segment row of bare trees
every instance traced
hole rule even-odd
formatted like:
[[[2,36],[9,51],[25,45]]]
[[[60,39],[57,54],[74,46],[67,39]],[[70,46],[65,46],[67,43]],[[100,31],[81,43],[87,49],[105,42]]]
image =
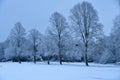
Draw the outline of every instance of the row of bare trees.
[[[48,51],[47,55],[55,52],[54,49],[56,49],[56,53],[58,54],[58,58],[60,62],[61,65],[62,63],[63,53],[68,52],[66,51],[71,49],[70,48],[69,44],[71,44],[73,43],[69,41],[72,40],[76,39],[80,40],[76,44],[79,48],[80,49],[82,48],[80,47],[81,45],[83,50],[84,56],[84,60],[87,67],[88,65],[88,50],[91,43],[92,42],[97,41],[98,37],[101,37],[102,35],[102,29],[103,27],[99,22],[98,16],[96,11],[92,5],[91,3],[87,2],[84,1],[84,2],[76,4],[70,11],[71,12],[70,17],[71,24],[68,24],[68,23],[65,17],[61,14],[57,12],[55,12],[51,15],[50,20],[50,25],[47,30],[47,34],[44,37],[44,41],[42,42],[46,43],[46,49],[44,50]],[[15,25],[15,26],[11,31],[10,35],[8,39],[11,47],[13,48],[12,50],[17,58],[19,62],[20,64],[21,62],[20,58],[23,52],[24,54],[27,45],[25,45],[27,41],[26,36],[26,32],[21,23],[19,22],[18,21]],[[36,54],[38,53],[41,46],[42,40],[43,39],[42,35],[38,30],[34,29],[33,29],[29,32],[29,36],[28,38],[30,43],[32,43],[28,45],[32,46],[29,48],[29,47],[26,49],[31,51],[33,55],[34,63],[36,63]],[[50,58],[48,55],[48,65],[49,63]],[[52,45],[55,46],[53,49]],[[80,45],[77,44],[81,43],[80,44]],[[51,52],[52,51],[54,52]]]
[[[70,11],[69,24],[66,18],[61,14],[59,12],[55,12],[51,15],[50,20],[50,24],[45,34],[44,35],[39,32],[38,30],[34,29],[30,30],[30,31],[27,35],[26,31],[20,22],[17,22],[14,27],[11,31],[8,39],[6,40],[5,45],[7,45],[5,48],[1,47],[1,49],[0,51],[6,55],[3,56],[7,58],[10,57],[15,57],[20,64],[22,60],[22,56],[26,56],[24,55],[31,56],[31,54],[33,59],[32,59],[35,64],[39,56],[40,58],[41,56],[40,60],[41,58],[42,60],[41,54],[43,57],[43,55],[47,57],[48,63],[49,64],[50,64],[51,56],[56,55],[61,65],[63,61],[66,57],[68,58],[75,58],[77,57],[82,59],[83,57],[86,66],[89,66],[88,62],[93,60],[97,62],[98,61],[104,61],[104,62],[109,60],[111,61],[116,60],[116,57],[119,58],[119,53],[117,52],[119,48],[120,47],[116,44],[119,42],[119,38],[117,37],[120,31],[119,28],[119,17],[117,18],[114,24],[113,30],[114,30],[109,37],[105,36],[103,30],[103,26],[100,22],[99,24],[99,18],[96,10],[92,5],[91,3],[87,2],[84,1],[84,2],[76,4]],[[108,59],[108,55],[109,55],[113,54],[115,57],[113,60],[110,56]],[[112,37],[116,37],[114,39],[114,41]],[[110,54],[106,54],[110,52],[112,53]],[[113,44],[115,43],[116,45]],[[105,61],[104,59],[105,57]]]

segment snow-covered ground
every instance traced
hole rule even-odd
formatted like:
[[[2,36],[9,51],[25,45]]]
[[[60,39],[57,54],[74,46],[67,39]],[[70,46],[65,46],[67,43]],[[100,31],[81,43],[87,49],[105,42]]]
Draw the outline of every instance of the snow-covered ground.
[[[6,63],[0,63],[0,80],[120,80],[120,66],[118,65],[106,65],[96,64],[90,63],[90,66],[88,67],[84,66],[84,63],[63,63],[63,65],[60,65],[56,62],[55,62],[50,65],[45,64],[47,63],[39,63],[35,64],[31,63],[24,63],[20,64],[16,63],[8,62]]]

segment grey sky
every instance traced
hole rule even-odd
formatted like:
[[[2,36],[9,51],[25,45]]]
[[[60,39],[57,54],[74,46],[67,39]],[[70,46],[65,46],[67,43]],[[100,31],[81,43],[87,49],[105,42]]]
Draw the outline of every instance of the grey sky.
[[[0,2],[0,42],[5,40],[8,36],[10,32],[11,28],[13,28],[14,24],[19,21],[21,22],[27,31],[34,28],[38,29],[41,33],[44,33],[47,27],[48,25],[49,27],[49,18],[51,14],[55,11],[57,11],[61,13],[67,18],[68,18],[70,14],[70,10],[73,6],[79,2],[81,2],[84,0],[2,0],[2,2]],[[108,35],[112,26],[113,20],[115,17],[115,16],[119,14],[119,8],[117,2],[114,0],[85,0],[91,2],[95,8],[96,9],[97,9],[99,17],[100,17],[100,22],[105,26],[104,30],[106,35],[107,34]]]

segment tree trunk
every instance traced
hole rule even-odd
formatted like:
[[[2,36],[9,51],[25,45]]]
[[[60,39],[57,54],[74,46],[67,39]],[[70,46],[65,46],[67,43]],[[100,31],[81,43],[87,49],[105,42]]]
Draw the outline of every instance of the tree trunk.
[[[34,62],[36,65],[36,55],[34,53]]]
[[[62,61],[61,50],[61,38],[59,33],[59,40],[58,44],[59,52],[59,59],[60,65],[62,65]]]
[[[59,60],[61,66],[62,64],[62,60],[61,51],[59,51]]]
[[[50,63],[50,56],[48,56],[48,66]]]
[[[18,60],[19,58],[19,64],[21,64],[21,57],[19,55]]]
[[[19,61],[19,64],[21,64],[21,61]]]
[[[62,65],[62,60],[60,60],[60,64]]]
[[[89,44],[85,43],[85,52],[84,57],[85,65],[88,66],[89,66],[88,63],[88,55],[87,57],[88,51],[88,45]]]
[[[48,59],[48,64],[49,66],[50,62]]]
[[[36,50],[37,50],[35,45],[35,41],[34,44],[34,64],[36,64]]]

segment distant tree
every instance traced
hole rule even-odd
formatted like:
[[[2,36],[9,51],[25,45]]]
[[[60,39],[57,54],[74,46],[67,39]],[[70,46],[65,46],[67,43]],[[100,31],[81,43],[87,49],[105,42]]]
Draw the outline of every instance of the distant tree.
[[[55,55],[56,50],[56,46],[57,47],[52,39],[49,35],[46,35],[45,39],[44,42],[45,40],[44,46],[45,44],[45,55],[47,58],[47,63],[50,64],[51,57],[54,55]]]
[[[32,49],[34,61],[35,64],[36,62],[36,54],[38,51],[39,45],[40,47],[41,42],[42,38],[41,40],[42,35],[38,30],[34,29],[32,29],[29,34],[29,40],[31,41],[32,45]]]
[[[9,38],[11,43],[12,47],[14,47],[16,56],[17,56],[19,63],[21,63],[21,57],[22,51],[24,44],[24,43],[26,32],[21,23],[19,22],[17,22],[14,27],[11,31]]]
[[[4,57],[5,51],[4,43],[0,43],[0,60],[2,60],[6,57]]]
[[[65,39],[64,37],[67,32],[68,26],[68,25],[64,16],[57,12],[54,12],[51,17],[50,19],[51,27],[50,26],[48,33],[49,31],[49,34],[55,42],[55,43],[57,46],[58,54],[58,58],[60,62],[61,65],[62,63],[62,52],[64,43],[63,45],[63,43]]]
[[[104,41],[105,42],[101,43],[105,45],[104,52],[102,55],[100,62],[101,63],[113,63],[120,62],[120,52],[119,54],[120,50],[120,44],[119,46],[120,42],[120,36],[119,38],[120,30],[120,15],[119,15],[115,18],[114,22],[113,27],[112,27],[110,35],[105,37]]]
[[[87,2],[83,1],[85,2],[80,3],[82,4],[79,3],[72,8],[71,11],[71,15],[70,17],[72,21],[72,23],[74,27],[75,32],[81,39],[83,43],[84,47],[84,58],[86,66],[88,66],[88,49],[90,45],[90,41],[92,40],[96,40],[98,36],[99,37],[100,36],[102,29],[102,25],[98,23],[99,19],[98,21],[98,16],[96,11],[92,5],[91,3]]]
[[[92,46],[90,47],[91,51],[89,56],[91,57],[93,61],[99,63],[104,52],[106,48],[106,44],[108,44],[106,42],[108,38],[106,37],[108,36],[102,36],[104,37],[100,37],[102,38],[96,41],[97,42],[92,43]]]
[[[120,52],[119,48],[120,50],[120,45],[117,44],[120,44],[120,36],[119,38],[120,30],[120,15],[119,15],[115,18],[114,22],[114,26],[112,28],[111,35],[110,33],[109,47],[108,47],[110,51],[113,56],[112,55],[113,59],[112,58],[113,61],[111,62],[115,62],[120,61],[120,53],[118,52]]]

